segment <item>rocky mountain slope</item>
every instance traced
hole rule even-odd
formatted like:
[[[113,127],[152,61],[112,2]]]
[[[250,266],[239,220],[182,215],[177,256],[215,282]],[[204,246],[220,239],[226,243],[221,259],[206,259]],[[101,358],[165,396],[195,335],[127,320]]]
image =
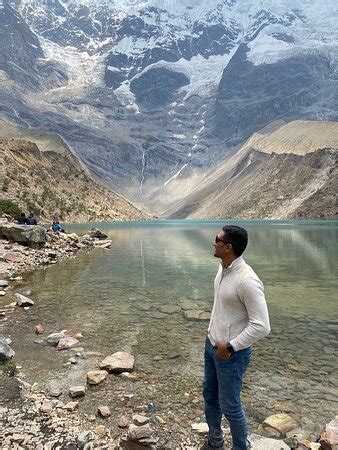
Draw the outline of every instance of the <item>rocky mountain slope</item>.
[[[13,200],[18,203],[23,210],[27,212],[34,211],[40,221],[51,221],[57,219],[67,222],[107,221],[122,220],[137,220],[149,218],[142,213],[126,200],[106,189],[92,179],[87,171],[82,166],[77,157],[73,155],[64,141],[58,136],[51,133],[44,133],[32,129],[28,130],[18,126],[0,121],[0,158],[2,162],[0,166],[0,198]],[[19,136],[19,139],[12,139],[13,136]]]
[[[155,212],[162,209],[163,199],[171,198],[173,190],[177,198],[185,196],[184,187],[243,144],[253,132],[277,120],[291,121],[297,119],[336,120],[337,29],[335,25],[335,2],[319,0],[293,1],[221,0],[157,1],[56,0],[52,2],[41,0],[1,0],[0,17],[2,45],[0,52],[0,114],[25,127],[39,127],[62,135],[94,175],[107,185],[147,209]]]
[[[207,218],[237,217],[242,218],[270,218],[281,219],[326,218],[337,219],[337,207],[336,198],[338,182],[337,175],[338,122],[324,122],[296,121],[281,126],[273,131],[268,128],[256,133],[246,142],[244,146],[224,163],[204,176],[187,195],[185,199],[178,202],[166,213],[174,217]]]

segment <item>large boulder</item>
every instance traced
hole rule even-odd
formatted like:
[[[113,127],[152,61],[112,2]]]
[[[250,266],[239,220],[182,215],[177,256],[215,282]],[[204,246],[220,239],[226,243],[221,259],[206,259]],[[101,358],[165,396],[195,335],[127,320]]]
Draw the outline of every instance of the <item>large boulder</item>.
[[[96,228],[92,228],[89,233],[90,237],[93,238],[102,240],[107,239],[108,235],[101,231],[100,229]]]
[[[38,247],[42,246],[46,243],[47,237],[46,230],[41,226],[31,226],[14,224],[10,223],[11,224],[0,224],[0,238],[6,239],[10,241],[16,242],[27,245],[31,247]]]
[[[0,335],[0,360],[2,361],[11,359],[15,354],[15,353],[12,349],[7,342],[6,338],[2,335]]]

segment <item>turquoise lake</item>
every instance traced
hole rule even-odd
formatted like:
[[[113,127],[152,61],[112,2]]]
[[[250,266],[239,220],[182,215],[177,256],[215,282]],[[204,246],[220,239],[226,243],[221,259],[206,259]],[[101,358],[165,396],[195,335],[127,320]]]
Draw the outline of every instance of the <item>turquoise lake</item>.
[[[73,383],[95,364],[90,357],[70,369],[65,369],[61,363],[67,360],[64,352],[46,351],[46,347],[34,344],[33,324],[41,322],[49,333],[66,329],[84,334],[84,339],[81,343],[85,350],[105,356],[119,350],[129,351],[136,357],[136,373],[144,374],[152,388],[147,391],[138,390],[132,382],[129,388],[131,396],[141,395],[139,401],[151,403],[161,411],[182,409],[181,404],[184,393],[189,393],[192,404],[184,405],[185,414],[192,420],[203,419],[203,404],[201,394],[201,385],[203,374],[203,347],[208,320],[189,321],[185,318],[183,304],[207,313],[211,311],[213,299],[213,281],[219,262],[213,255],[213,244],[215,236],[225,224],[232,223],[245,227],[249,233],[249,245],[243,257],[254,269],[264,283],[271,322],[271,334],[255,346],[254,357],[246,375],[243,399],[251,425],[256,426],[268,416],[283,411],[293,416],[302,426],[313,429],[316,423],[328,423],[337,413],[337,339],[338,321],[336,264],[338,223],[325,221],[286,222],[249,220],[197,221],[178,220],[149,222],[96,224],[113,242],[110,250],[96,249],[88,253],[79,253],[75,260],[63,261],[45,270],[36,271],[25,278],[24,284],[32,290],[35,306],[25,313],[28,319],[20,329],[12,332],[13,341],[25,340],[16,354],[27,376],[45,385]],[[116,384],[87,398],[100,402],[104,395],[113,398]],[[67,232],[86,233],[94,224],[67,225]],[[172,314],[164,313],[166,305],[176,305],[183,308]],[[89,400],[83,407],[89,414],[91,406]]]

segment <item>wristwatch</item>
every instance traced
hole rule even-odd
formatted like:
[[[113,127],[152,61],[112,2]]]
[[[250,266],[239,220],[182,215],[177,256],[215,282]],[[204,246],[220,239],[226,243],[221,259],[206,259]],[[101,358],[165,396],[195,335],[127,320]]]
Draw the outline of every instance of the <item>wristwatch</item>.
[[[232,356],[235,352],[235,351],[233,347],[230,343],[229,341],[226,345],[226,347],[231,354]]]

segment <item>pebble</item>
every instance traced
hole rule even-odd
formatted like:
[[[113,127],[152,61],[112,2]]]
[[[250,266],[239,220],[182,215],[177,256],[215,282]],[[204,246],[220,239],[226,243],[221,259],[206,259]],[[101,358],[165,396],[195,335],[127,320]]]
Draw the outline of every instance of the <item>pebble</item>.
[[[108,376],[108,372],[105,370],[94,370],[96,371],[91,371],[87,372],[86,376],[87,378],[87,383],[92,385],[96,385],[104,381]]]
[[[55,388],[51,390],[48,393],[48,394],[50,397],[54,397],[56,398],[61,396],[62,394],[62,390],[59,388]]]
[[[104,425],[100,425],[95,428],[95,433],[98,435],[102,437],[104,437],[108,435],[109,431]]]
[[[129,427],[128,426],[129,423],[127,417],[125,416],[121,416],[120,418],[119,416],[117,423],[118,427],[123,428]]]
[[[86,387],[83,385],[77,385],[69,388],[69,394],[72,398],[81,397],[85,396],[86,392]]]
[[[111,414],[111,412],[108,406],[99,406],[98,409],[98,413],[101,417],[106,418],[110,416]]]
[[[78,408],[79,404],[80,403],[72,401],[67,403],[63,406],[63,410],[64,408],[65,410],[73,412],[74,411]]]
[[[35,330],[34,330],[37,335],[43,334],[44,330],[43,326],[40,324],[39,324],[35,326]]]
[[[145,425],[149,422],[149,418],[145,416],[137,414],[133,416],[133,423],[136,425],[141,426]]]

